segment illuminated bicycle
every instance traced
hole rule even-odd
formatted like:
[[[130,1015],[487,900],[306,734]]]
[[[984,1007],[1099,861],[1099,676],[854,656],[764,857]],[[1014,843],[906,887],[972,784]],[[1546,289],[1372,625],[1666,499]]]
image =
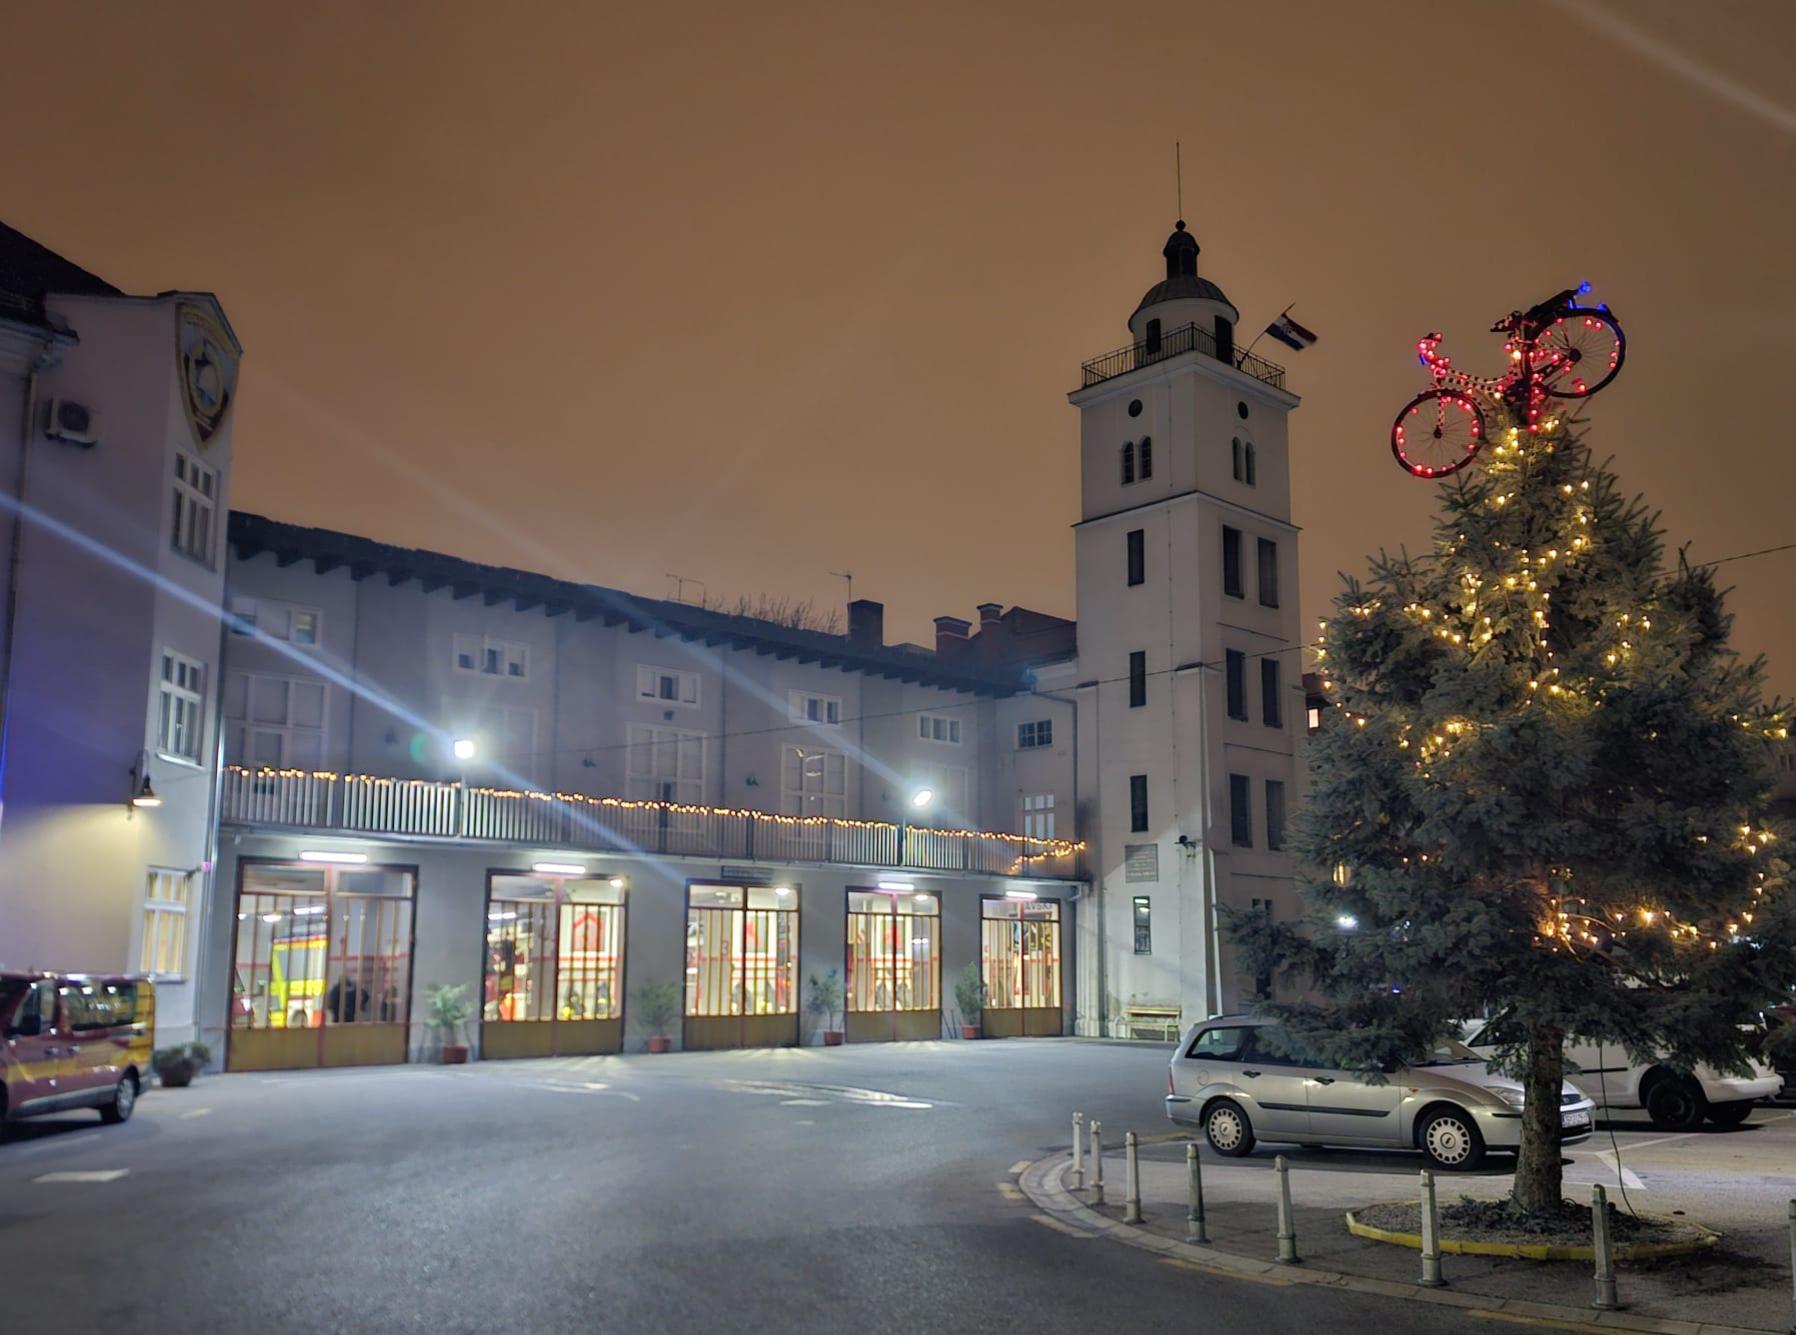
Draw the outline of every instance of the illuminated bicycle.
[[[1589,291],[1589,283],[1565,290],[1526,311],[1517,311],[1493,325],[1491,332],[1505,334],[1509,368],[1500,378],[1475,377],[1452,367],[1451,359],[1438,351],[1443,335],[1433,331],[1417,343],[1419,358],[1436,385],[1415,398],[1398,414],[1391,431],[1392,450],[1400,466],[1415,476],[1438,479],[1469,465],[1487,435],[1482,401],[1505,406],[1513,419],[1535,432],[1550,399],[1581,399],[1593,395],[1611,382],[1622,367],[1626,343],[1621,327],[1607,306],[1581,307],[1576,300]]]

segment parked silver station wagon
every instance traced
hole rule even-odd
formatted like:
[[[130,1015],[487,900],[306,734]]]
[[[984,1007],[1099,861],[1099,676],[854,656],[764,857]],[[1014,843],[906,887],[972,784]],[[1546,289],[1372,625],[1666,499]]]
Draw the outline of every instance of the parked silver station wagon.
[[[1271,1022],[1244,1017],[1219,1017],[1193,1026],[1170,1062],[1166,1108],[1172,1122],[1202,1128],[1209,1145],[1221,1155],[1245,1156],[1258,1141],[1421,1150],[1437,1167],[1467,1171],[1480,1165],[1487,1151],[1519,1148],[1524,1088],[1518,1081],[1490,1072],[1486,1059],[1454,1040],[1441,1044],[1428,1060],[1391,1072],[1375,1084],[1359,1074],[1281,1055],[1261,1035]],[[1561,1086],[1562,1143],[1571,1144],[1591,1135],[1594,1104],[1568,1082]]]

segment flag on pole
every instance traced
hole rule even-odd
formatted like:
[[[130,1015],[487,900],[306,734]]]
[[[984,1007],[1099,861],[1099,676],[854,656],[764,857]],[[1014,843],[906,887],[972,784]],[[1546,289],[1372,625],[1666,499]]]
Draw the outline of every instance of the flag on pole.
[[[1288,313],[1283,313],[1267,326],[1265,333],[1283,343],[1294,350],[1301,351],[1314,344],[1317,340],[1318,336],[1291,317]]]

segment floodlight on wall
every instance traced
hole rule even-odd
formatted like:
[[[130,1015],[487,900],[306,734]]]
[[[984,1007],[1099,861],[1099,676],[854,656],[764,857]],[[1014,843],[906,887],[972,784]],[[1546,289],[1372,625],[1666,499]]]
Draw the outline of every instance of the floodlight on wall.
[[[128,815],[130,808],[156,808],[162,806],[162,799],[154,790],[148,770],[148,755],[140,752],[140,760],[131,768],[128,790]]]
[[[627,884],[627,878],[621,875],[615,875],[610,877],[608,883],[611,888],[616,889],[623,889]]]
[[[912,892],[915,888],[914,884],[907,881],[881,880],[876,883],[876,888],[881,891],[892,893],[905,893]]]
[[[1033,891],[1014,889],[1005,891],[1004,898],[1021,901],[1034,901],[1038,899],[1038,895]]]
[[[466,762],[474,759],[478,751],[477,743],[471,738],[461,737],[453,740],[451,747],[452,753],[457,760]]]
[[[587,868],[581,864],[554,862],[539,862],[532,864],[532,871],[541,874],[578,876],[583,877],[587,875]]]
[[[930,788],[924,787],[913,792],[909,800],[912,807],[921,810],[933,804],[935,794]]]
[[[301,861],[312,863],[339,865],[357,865],[366,864],[369,859],[368,854],[359,852],[313,850],[303,850],[298,855]]]

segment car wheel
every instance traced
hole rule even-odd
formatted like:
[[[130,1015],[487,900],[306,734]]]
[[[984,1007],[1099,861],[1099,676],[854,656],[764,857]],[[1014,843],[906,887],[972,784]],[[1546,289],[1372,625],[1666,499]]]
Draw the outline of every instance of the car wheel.
[[[1231,1157],[1241,1157],[1251,1153],[1255,1143],[1255,1136],[1248,1118],[1244,1111],[1233,1102],[1223,1101],[1212,1106],[1205,1115],[1204,1124],[1205,1137],[1212,1149],[1219,1154]]]
[[[131,1118],[137,1094],[137,1085],[134,1077],[126,1074],[119,1081],[111,1101],[99,1110],[104,1121],[111,1124],[123,1123]]]
[[[1436,1167],[1451,1171],[1465,1171],[1475,1169],[1482,1164],[1486,1151],[1482,1137],[1470,1115],[1456,1108],[1436,1111],[1429,1116],[1421,1128],[1419,1140],[1425,1155]]]
[[[1687,1077],[1667,1075],[1656,1079],[1645,1095],[1644,1106],[1654,1126],[1666,1131],[1694,1131],[1700,1127],[1705,1112],[1705,1103],[1699,1087]]]
[[[1706,1112],[1707,1119],[1718,1127],[1734,1127],[1743,1124],[1753,1111],[1754,1104],[1748,1100],[1708,1105]]]

